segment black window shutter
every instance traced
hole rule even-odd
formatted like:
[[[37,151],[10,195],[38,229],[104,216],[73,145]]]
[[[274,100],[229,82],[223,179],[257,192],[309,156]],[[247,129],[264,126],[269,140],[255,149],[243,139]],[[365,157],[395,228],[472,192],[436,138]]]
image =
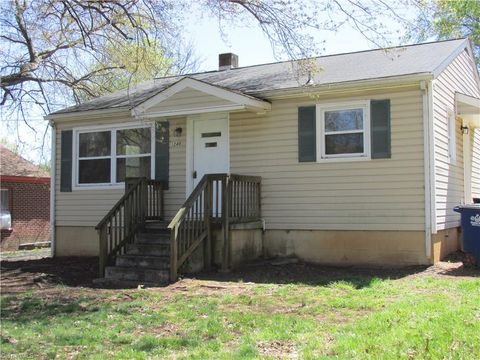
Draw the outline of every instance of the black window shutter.
[[[155,180],[163,181],[164,189],[168,189],[169,183],[169,121],[163,122],[157,122],[155,129],[155,137],[156,141],[155,146]]]
[[[370,112],[371,112],[371,158],[376,159],[391,158],[391,146],[390,111],[390,99],[385,100],[372,100]]]
[[[315,106],[310,106],[308,107],[298,107],[298,156],[299,162],[316,162],[316,110]]]
[[[60,192],[72,192],[72,130],[65,130],[61,132],[61,151],[60,158],[61,156],[60,169]]]

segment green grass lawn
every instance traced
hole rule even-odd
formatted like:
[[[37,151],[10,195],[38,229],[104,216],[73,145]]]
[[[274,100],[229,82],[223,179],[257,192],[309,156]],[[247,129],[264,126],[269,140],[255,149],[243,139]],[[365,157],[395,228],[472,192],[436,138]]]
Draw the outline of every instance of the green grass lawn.
[[[41,358],[138,359],[165,358],[221,359],[286,358],[310,359],[329,358],[352,359],[480,359],[480,278],[443,277],[426,274],[407,276],[396,280],[362,277],[320,282],[312,285],[297,283],[291,284],[224,282],[200,280],[185,280],[165,289],[127,290],[100,290],[57,286],[53,288],[2,297],[1,351],[2,358],[35,359]]]

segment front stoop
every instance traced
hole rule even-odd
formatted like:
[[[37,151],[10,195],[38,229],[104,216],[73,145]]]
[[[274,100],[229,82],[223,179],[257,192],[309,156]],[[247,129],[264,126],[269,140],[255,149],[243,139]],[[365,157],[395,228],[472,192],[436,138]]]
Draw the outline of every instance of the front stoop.
[[[146,222],[144,227],[136,234],[134,243],[127,245],[125,254],[117,256],[114,266],[107,266],[105,269],[105,277],[101,279],[96,279],[94,283],[111,287],[131,287],[146,286],[150,287],[157,286],[163,286],[169,283],[170,251],[170,233],[165,222],[156,221]]]

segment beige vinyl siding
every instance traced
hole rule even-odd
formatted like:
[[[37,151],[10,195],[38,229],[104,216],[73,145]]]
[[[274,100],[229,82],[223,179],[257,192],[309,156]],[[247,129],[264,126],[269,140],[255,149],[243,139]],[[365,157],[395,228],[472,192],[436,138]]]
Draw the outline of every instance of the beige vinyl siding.
[[[476,129],[472,129],[471,134],[472,156],[472,176],[471,180],[472,188],[472,198],[480,198],[480,128]]]
[[[83,189],[70,192],[60,192],[60,158],[61,131],[81,126],[93,126],[110,124],[114,127],[134,120],[126,114],[122,116],[106,119],[92,119],[70,123],[61,123],[57,125],[56,148],[56,193],[55,202],[56,226],[95,226],[112,207],[124,193],[124,189],[110,189],[106,188],[89,190]],[[170,163],[169,170],[170,174],[169,189],[165,194],[166,216],[171,218],[185,199],[185,131],[180,138],[174,137],[174,130],[178,127],[185,128],[186,118],[171,118],[170,123]],[[143,123],[138,121],[139,125]]]
[[[230,113],[231,172],[240,174],[262,176],[262,214],[266,222],[266,229],[370,230],[424,230],[424,188],[423,153],[422,96],[419,89],[413,88],[403,90],[375,92],[352,96],[340,95],[299,100],[278,100],[272,102],[272,111],[262,116],[251,113]],[[298,152],[297,107],[319,103],[369,99],[391,99],[392,158],[362,161],[319,163],[298,163]]]
[[[232,105],[232,102],[207,94],[201,92],[197,90],[189,88],[185,88],[162,102],[148,109],[148,112],[162,112],[197,109],[212,107],[218,107]]]
[[[169,119],[170,127],[170,148],[169,171],[169,190],[165,192],[165,215],[167,219],[173,218],[186,199],[186,117]],[[175,128],[182,128],[182,133],[180,137],[175,137]]]
[[[473,60],[466,52],[462,52],[434,81],[433,94],[433,117],[435,153],[434,157],[435,167],[435,192],[436,222],[438,230],[459,226],[459,215],[453,211],[454,206],[464,202],[463,140],[463,136],[460,129],[461,120],[457,119],[455,124],[456,136],[456,161],[449,161],[448,128],[448,110],[455,111],[455,91],[468,95],[478,97],[479,93],[478,86],[475,81]]]

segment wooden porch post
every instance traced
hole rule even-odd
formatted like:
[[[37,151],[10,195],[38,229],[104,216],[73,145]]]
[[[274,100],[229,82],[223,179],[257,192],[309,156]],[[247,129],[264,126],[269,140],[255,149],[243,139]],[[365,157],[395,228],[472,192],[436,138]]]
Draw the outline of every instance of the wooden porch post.
[[[103,225],[101,228],[98,232],[99,234],[99,241],[100,239],[99,246],[99,277],[102,278],[105,276],[105,268],[107,264],[107,226]]]
[[[174,225],[176,226],[171,230],[170,251],[170,280],[171,282],[175,282],[177,280],[178,276],[178,256],[177,241],[176,241],[178,234],[178,225]]]
[[[224,175],[222,183],[222,214],[223,222],[222,226],[223,230],[223,256],[221,270],[226,272],[229,268],[229,227],[230,205],[230,201],[231,185],[230,180],[228,175]]]
[[[204,204],[205,206],[204,211],[204,215],[205,225],[207,233],[206,238],[204,244],[204,265],[205,269],[210,269],[212,264],[212,237],[211,228],[212,204],[213,200],[212,181],[208,179],[204,194],[205,199]]]

